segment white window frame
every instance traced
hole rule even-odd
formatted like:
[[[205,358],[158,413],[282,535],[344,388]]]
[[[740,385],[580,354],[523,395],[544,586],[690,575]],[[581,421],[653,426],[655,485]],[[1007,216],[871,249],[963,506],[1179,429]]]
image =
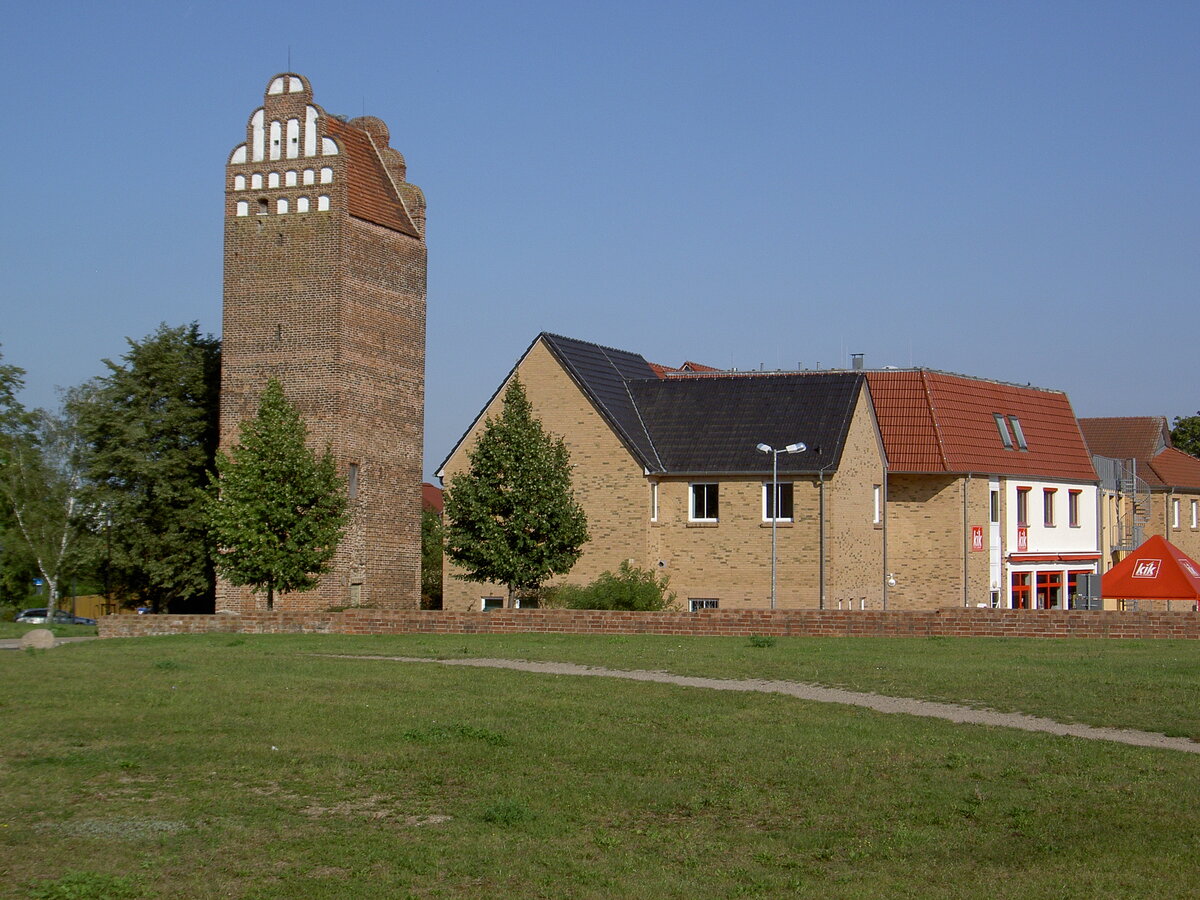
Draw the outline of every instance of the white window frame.
[[[659,515],[659,483],[653,480],[650,484],[650,522],[657,522]]]
[[[1195,529],[1200,528],[1200,501],[1193,499],[1190,501],[1191,521],[1191,528]]]
[[[875,484],[872,491],[873,499],[873,524],[877,525],[882,523],[883,515],[882,492],[882,485]]]
[[[689,611],[696,612],[705,609],[719,609],[719,598],[689,598]]]
[[[1172,528],[1176,529],[1180,528],[1180,502],[1179,498],[1172,498]]]
[[[493,597],[485,596],[481,598],[481,610],[486,611],[504,608],[504,597]]]
[[[720,499],[719,482],[694,482],[689,484],[689,521],[696,522],[719,522],[719,511]],[[715,493],[716,516],[696,516],[697,488],[713,488]],[[707,497],[704,512],[707,514]]]
[[[792,515],[772,518],[768,504],[771,497],[773,482],[763,482],[762,491],[762,522],[794,522],[794,483],[790,481],[779,481],[774,483],[781,494],[786,487],[791,494],[790,503],[792,510]],[[789,504],[779,504],[785,508]]]

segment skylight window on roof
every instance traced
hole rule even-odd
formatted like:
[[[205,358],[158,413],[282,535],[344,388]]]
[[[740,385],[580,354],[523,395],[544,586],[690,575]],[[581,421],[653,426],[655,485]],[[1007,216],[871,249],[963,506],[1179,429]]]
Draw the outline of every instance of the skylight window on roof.
[[[1024,451],[1028,451],[1028,445],[1021,425],[1018,418],[1014,415],[1010,415],[1008,418],[1011,425],[1018,449]]]
[[[1010,450],[1014,448],[1013,440],[1004,416],[998,413],[993,413],[1000,438],[1005,448]]]

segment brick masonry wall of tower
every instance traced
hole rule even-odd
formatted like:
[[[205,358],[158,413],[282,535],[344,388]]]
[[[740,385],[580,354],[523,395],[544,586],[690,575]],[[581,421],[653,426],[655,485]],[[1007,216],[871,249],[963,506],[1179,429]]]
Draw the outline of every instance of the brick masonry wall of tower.
[[[312,104],[307,82],[286,74],[271,81],[302,85],[302,89],[266,96],[259,127],[269,129],[256,137],[253,114],[247,128],[247,148],[227,166],[221,426],[222,448],[236,443],[240,423],[253,417],[267,379],[278,378],[306,421],[313,449],[331,448],[343,477],[357,466],[357,496],[351,500],[351,522],[330,571],[313,591],[277,597],[277,607],[284,610],[317,611],[334,606],[366,605],[383,608],[415,608],[419,602],[420,534],[420,485],[422,473],[426,257],[424,238],[354,216],[351,182],[367,173],[377,190],[393,191],[387,199],[408,205],[412,221],[424,225],[424,209],[412,209],[420,190],[402,182],[403,169],[383,154],[399,155],[365,139],[362,144],[380,155],[377,168],[353,160],[344,147],[314,155],[263,152],[254,160],[253,142],[271,140],[270,124],[279,121],[281,139],[289,140],[288,123],[315,119],[319,148],[327,134],[325,112]],[[264,607],[266,598],[223,582],[218,585],[217,610],[247,612]],[[327,198],[327,209],[317,209],[317,196]],[[329,178],[305,174],[325,170]]]

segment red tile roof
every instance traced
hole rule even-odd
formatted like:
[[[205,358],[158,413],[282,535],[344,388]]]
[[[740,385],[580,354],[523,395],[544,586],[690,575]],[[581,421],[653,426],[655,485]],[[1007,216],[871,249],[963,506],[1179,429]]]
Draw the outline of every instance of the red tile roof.
[[[425,510],[431,510],[441,515],[443,512],[443,492],[440,488],[426,482],[422,484],[422,508]]]
[[[1166,418],[1159,416],[1137,417],[1101,417],[1079,419],[1080,425],[1090,450],[1094,454],[1119,459],[1135,459],[1138,463],[1137,474],[1152,488],[1177,487],[1200,488],[1200,460],[1170,446],[1169,431]]]
[[[1149,465],[1160,484],[1165,487],[1200,489],[1200,460],[1170,446],[1149,461]],[[1143,478],[1153,485],[1152,481],[1143,474]]]
[[[346,159],[348,182],[348,206],[351,216],[415,237],[421,237],[396,190],[370,135],[332,116],[325,116],[324,121],[326,133],[337,140]]]
[[[1018,475],[1095,482],[1096,474],[1067,396],[1060,392],[922,370],[870,371],[867,376],[890,468],[897,472],[943,472]],[[1018,419],[1029,449],[1006,449],[1001,439],[995,414]]]
[[[1094,454],[1119,459],[1131,459],[1147,460],[1169,445],[1166,418],[1159,416],[1143,416],[1139,417],[1103,417],[1081,418],[1079,423],[1090,451]]]

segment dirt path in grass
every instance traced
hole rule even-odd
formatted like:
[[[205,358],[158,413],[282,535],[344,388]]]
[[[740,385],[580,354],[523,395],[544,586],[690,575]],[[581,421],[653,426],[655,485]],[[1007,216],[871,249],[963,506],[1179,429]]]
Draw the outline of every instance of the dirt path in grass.
[[[797,682],[744,679],[723,679],[676,675],[660,671],[636,670],[619,670],[559,662],[540,662],[487,658],[441,659],[386,656],[341,655],[345,658],[384,660],[411,663],[433,663],[442,665],[509,669],[546,674],[617,678],[636,681],[655,682],[715,690],[772,693],[783,694],[810,701],[857,706],[885,713],[898,713],[962,723],[1002,727],[1193,753],[1200,753],[1200,741],[1135,730],[1062,723],[1043,717],[973,708],[946,703],[885,696]]]

